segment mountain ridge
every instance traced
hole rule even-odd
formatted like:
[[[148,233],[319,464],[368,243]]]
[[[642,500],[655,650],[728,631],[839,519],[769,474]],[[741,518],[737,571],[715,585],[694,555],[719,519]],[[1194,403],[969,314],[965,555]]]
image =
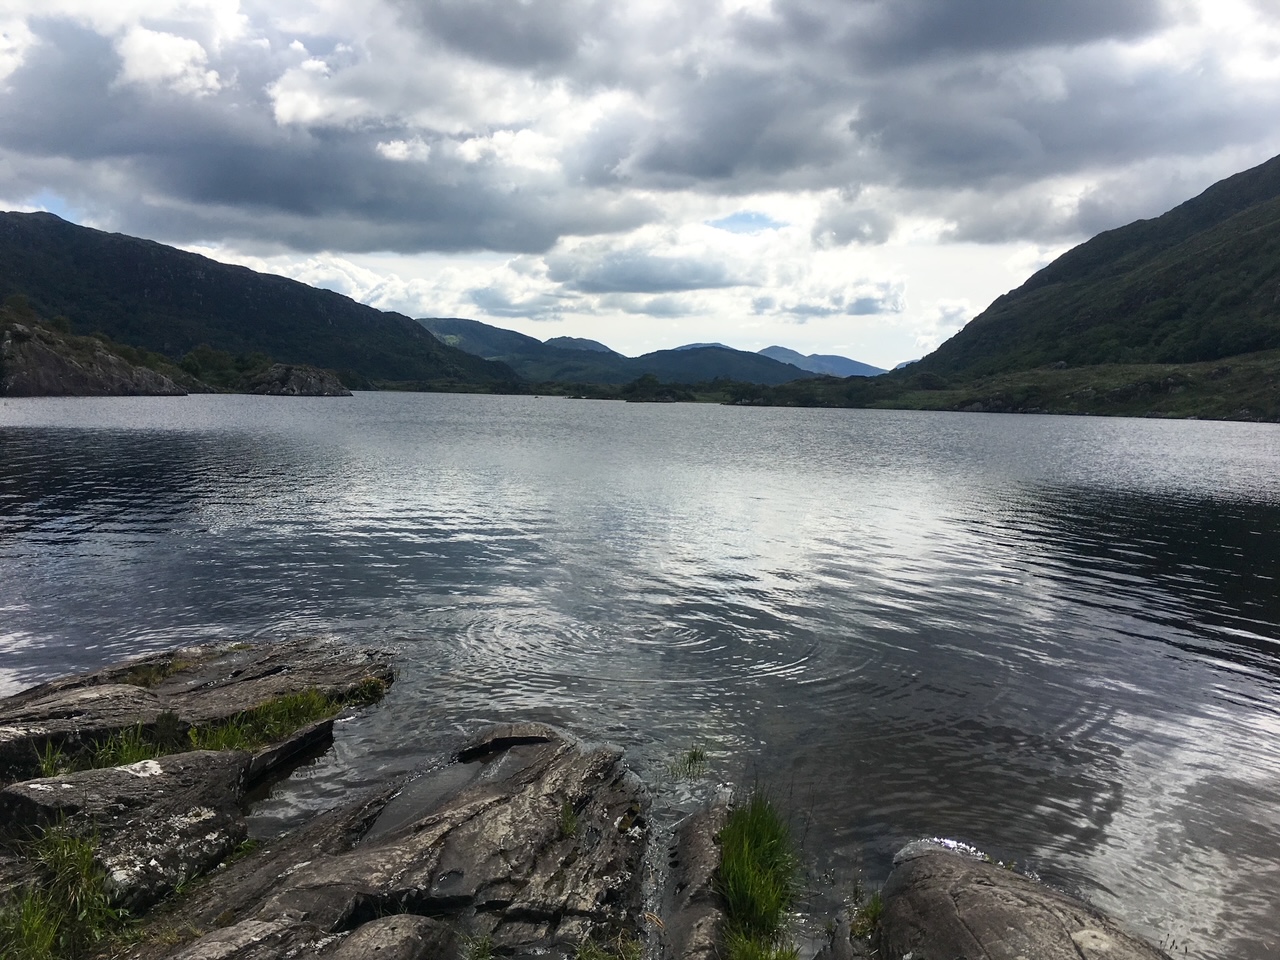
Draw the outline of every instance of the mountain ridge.
[[[1221,181],[1160,216],[1103,232],[1072,249],[996,300],[954,336],[912,368],[955,378],[983,376],[1059,363],[1074,367],[1104,363],[1184,363],[1205,362],[1280,347],[1280,156]]]
[[[290,279],[216,261],[150,240],[75,225],[50,213],[0,213],[0,299],[23,294],[42,315],[67,317],[75,334],[104,333],[113,340],[178,358],[204,343],[232,353],[262,353],[284,362],[339,370],[347,381],[452,381],[482,384],[515,381],[512,370],[444,345],[409,317],[378,310],[331,291],[318,289]]]

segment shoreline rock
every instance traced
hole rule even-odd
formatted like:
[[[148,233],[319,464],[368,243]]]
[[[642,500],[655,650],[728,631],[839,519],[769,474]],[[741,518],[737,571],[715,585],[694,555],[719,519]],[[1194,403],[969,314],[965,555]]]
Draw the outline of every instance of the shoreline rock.
[[[39,867],[22,859],[23,844],[47,826],[93,838],[111,904],[145,916],[142,938],[127,952],[135,960],[275,960],[302,955],[337,960],[455,960],[579,956],[588,940],[620,960],[646,955],[663,960],[715,960],[724,954],[725,901],[717,889],[718,837],[730,809],[726,792],[659,837],[650,824],[652,797],[616,746],[589,743],[542,723],[506,723],[486,728],[463,742],[441,766],[353,799],[243,856],[247,785],[288,767],[298,753],[331,737],[332,719],[310,723],[259,749],[177,752],[130,764],[40,777],[38,753],[49,746],[80,750],[131,727],[159,736],[225,721],[284,694],[316,689],[336,698],[395,680],[387,655],[298,639],[260,647],[214,646],[175,650],[33,687],[0,702],[0,897],[39,882]],[[1023,876],[935,843],[917,842],[900,850],[883,895],[883,912],[871,942],[853,935],[849,916],[836,917],[821,960],[956,960],[1168,960],[1166,954],[1127,933],[1099,911]],[[649,875],[664,881],[646,890]]]
[[[62,334],[41,325],[9,322],[0,329],[0,396],[14,397],[63,396],[186,396],[188,391],[169,378],[153,370],[129,362],[92,337],[74,337]]]
[[[894,960],[911,956],[912,960],[1020,960],[1169,960],[1166,953],[1122,930],[1115,922],[1090,906],[1027,877],[975,856],[927,840],[906,845],[894,858],[895,866],[883,891],[884,910],[876,937],[881,957]]]

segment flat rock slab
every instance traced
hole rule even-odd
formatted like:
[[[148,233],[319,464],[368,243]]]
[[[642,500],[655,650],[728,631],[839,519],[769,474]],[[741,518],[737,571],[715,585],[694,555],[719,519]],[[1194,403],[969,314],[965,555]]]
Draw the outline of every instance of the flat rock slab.
[[[227,857],[246,836],[246,826],[240,809],[245,775],[253,758],[246,752],[193,751],[122,766],[81,772],[13,784],[0,791],[0,840],[22,841],[49,824],[61,823],[74,832],[98,838],[97,859],[106,872],[109,895],[114,903],[136,912],[154,903],[184,882],[205,873]]]
[[[884,909],[879,928],[879,956],[893,960],[1014,960],[1170,960],[1165,953],[1120,929],[1113,921],[1087,905],[993,863],[928,842],[910,844],[895,857],[895,867],[884,890]]]
[[[178,649],[37,686],[0,701],[0,785],[39,775],[39,755],[50,747],[72,752],[139,724],[152,729],[160,719],[179,729],[223,721],[281,696],[314,688],[335,699],[354,696],[370,681],[388,685],[395,679],[387,654],[308,639],[301,639],[263,645],[203,646]]]
[[[336,958],[451,956],[467,938],[488,940],[494,950],[511,957],[552,952],[570,956],[584,939],[636,936],[642,908],[641,867],[647,836],[648,797],[642,783],[626,768],[616,747],[588,745],[541,724],[510,724],[490,729],[464,746],[453,763],[377,803],[362,802],[351,817],[337,817],[307,843],[293,843],[260,859],[255,856],[215,879],[187,915],[219,926],[169,956],[186,960],[257,960],[298,950]],[[403,918],[428,916],[445,925],[443,930]]]

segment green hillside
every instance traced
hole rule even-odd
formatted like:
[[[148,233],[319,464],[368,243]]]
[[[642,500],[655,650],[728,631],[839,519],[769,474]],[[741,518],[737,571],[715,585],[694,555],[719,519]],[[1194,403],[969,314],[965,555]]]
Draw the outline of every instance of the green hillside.
[[[1062,364],[1073,367],[1106,363],[1155,364],[1203,362],[1280,347],[1280,161],[1280,157],[1229,178],[1160,217],[1108,231],[1071,250],[996,302],[937,350],[910,368],[956,379]]]
[[[109,338],[178,359],[202,344],[235,355],[265,354],[283,363],[313,365],[340,371],[348,382],[391,381],[485,384],[515,380],[510,369],[441,343],[411,318],[365,306],[334,292],[317,289],[295,281],[226,264],[149,241],[77,226],[48,213],[0,213],[0,298],[22,294],[41,315],[67,317],[73,333],[105,333]]]

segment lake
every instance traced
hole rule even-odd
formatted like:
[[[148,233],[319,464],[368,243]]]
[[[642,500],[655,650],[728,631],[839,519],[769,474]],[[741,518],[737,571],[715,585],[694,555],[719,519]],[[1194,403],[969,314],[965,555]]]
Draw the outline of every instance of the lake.
[[[350,399],[223,397],[0,400],[0,695],[62,673],[181,643],[317,634],[396,650],[400,677],[385,703],[339,727],[335,748],[274,788],[254,816],[262,833],[336,802],[352,789],[432,763],[459,732],[493,719],[537,718],[622,745],[672,817],[707,785],[672,780],[669,764],[693,744],[709,751],[711,780],[766,785],[790,812],[811,869],[806,895],[819,907],[884,880],[899,844],[924,835],[959,839],[1089,899],[1180,956],[1248,959],[1280,956],[1280,437],[1277,425],[878,411],[768,409],[431,394],[360,394]]]

